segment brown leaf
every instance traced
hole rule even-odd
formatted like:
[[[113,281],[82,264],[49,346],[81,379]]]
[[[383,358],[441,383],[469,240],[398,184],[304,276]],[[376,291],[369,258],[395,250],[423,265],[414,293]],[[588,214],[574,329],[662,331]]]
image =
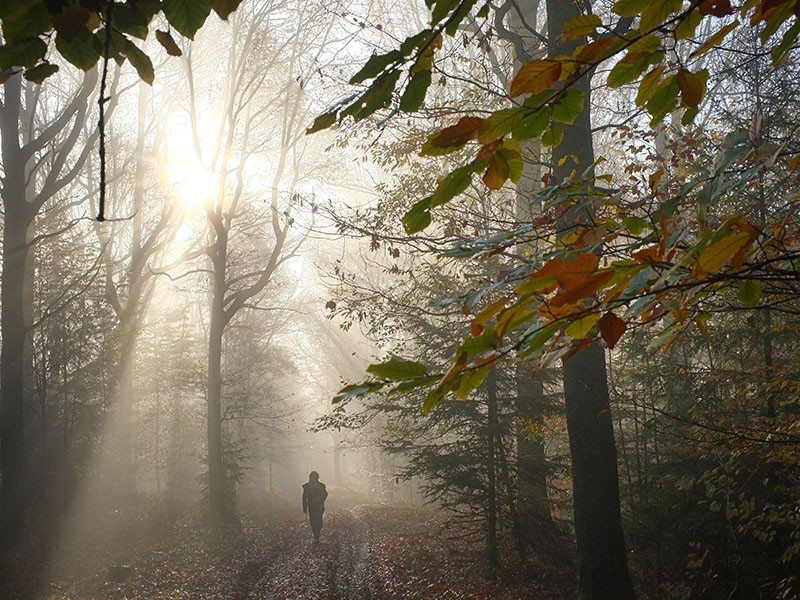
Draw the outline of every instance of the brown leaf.
[[[479,128],[483,124],[484,119],[478,117],[466,116],[460,119],[456,124],[444,129],[430,140],[430,144],[435,147],[444,148],[463,145],[475,137]]]
[[[622,319],[612,312],[607,312],[602,316],[598,322],[598,326],[602,338],[609,349],[613,349],[627,327],[626,322]]]
[[[734,10],[731,5],[729,0],[704,0],[699,6],[700,13],[705,16],[709,14],[718,17],[722,17],[728,15],[733,14]]]
[[[703,83],[698,75],[686,69],[680,69],[677,75],[677,82],[681,92],[681,97],[684,104],[690,108],[696,108],[702,99],[703,93]]]

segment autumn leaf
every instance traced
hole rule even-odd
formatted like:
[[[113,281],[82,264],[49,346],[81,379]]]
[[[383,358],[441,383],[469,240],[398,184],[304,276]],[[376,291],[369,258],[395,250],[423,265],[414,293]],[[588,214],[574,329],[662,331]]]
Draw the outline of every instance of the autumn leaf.
[[[715,274],[721,271],[727,262],[734,257],[741,248],[747,243],[750,238],[750,233],[746,231],[734,232],[706,248],[700,255],[696,263],[697,275],[710,274]]]
[[[593,15],[581,15],[570,20],[564,26],[561,38],[564,41],[577,40],[585,37],[589,35],[602,25],[601,17]]]
[[[513,80],[511,84],[510,93],[511,97],[516,97],[525,94],[538,94],[552,87],[555,82],[558,81],[562,70],[562,62],[549,59],[543,59],[525,62],[520,68]]]
[[[612,350],[627,328],[626,322],[615,314],[609,311],[602,316],[598,322],[598,327],[602,338],[608,348]]]
[[[704,89],[704,85],[700,77],[696,74],[686,69],[680,69],[677,74],[677,82],[681,92],[681,98],[684,105],[691,108],[696,108],[702,99]]]
[[[182,52],[169,31],[157,30],[155,34],[157,40],[169,55],[178,57],[182,55]]]
[[[601,38],[586,45],[579,48],[575,57],[576,61],[580,63],[593,63],[601,59],[606,58],[610,50],[618,44],[617,40],[610,38]]]
[[[457,123],[444,129],[430,138],[429,143],[432,147],[445,148],[462,146],[476,137],[478,132],[485,120],[482,118],[470,116],[464,116]]]
[[[593,313],[571,322],[564,330],[565,334],[574,339],[582,339],[586,337],[600,318],[600,313]]]

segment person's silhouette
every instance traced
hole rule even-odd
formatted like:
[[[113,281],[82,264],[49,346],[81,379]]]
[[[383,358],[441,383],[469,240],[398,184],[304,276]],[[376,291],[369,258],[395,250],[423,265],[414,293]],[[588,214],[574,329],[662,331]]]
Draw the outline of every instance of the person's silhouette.
[[[319,475],[316,471],[312,471],[309,476],[309,481],[303,485],[302,505],[304,513],[308,513],[311,527],[314,537],[315,543],[319,543],[319,540],[323,522],[324,503],[328,495],[325,484],[319,482]]]

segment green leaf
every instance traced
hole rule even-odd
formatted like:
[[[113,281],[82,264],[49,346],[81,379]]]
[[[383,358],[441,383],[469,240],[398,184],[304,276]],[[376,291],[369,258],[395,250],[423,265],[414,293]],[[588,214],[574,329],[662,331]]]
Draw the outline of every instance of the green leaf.
[[[401,58],[408,56],[415,50],[423,46],[430,41],[431,36],[433,33],[432,29],[425,29],[417,34],[406,39],[400,46]]]
[[[455,396],[462,400],[466,400],[473,391],[482,385],[489,373],[489,367],[482,367],[477,369],[466,371],[457,380],[457,385],[453,391]]]
[[[682,0],[650,0],[647,4],[647,8],[641,12],[640,26],[641,31],[646,32],[650,31],[657,27],[661,26],[672,14],[680,11],[682,6]]]
[[[591,34],[603,24],[599,16],[591,14],[589,15],[581,15],[572,19],[566,23],[563,28],[563,32],[561,38],[563,41],[576,40],[582,39]]]
[[[400,70],[395,69],[375,79],[366,92],[359,97],[354,103],[342,112],[342,116],[353,115],[356,121],[361,120],[373,114],[377,111],[389,105],[397,82],[401,74]]]
[[[400,101],[399,107],[402,112],[410,113],[416,111],[422,106],[428,89],[432,80],[432,74],[430,70],[426,70],[418,72],[414,75],[404,91]]]
[[[132,42],[129,42],[125,48],[124,53],[130,63],[136,70],[141,80],[152,85],[155,75],[154,68],[151,60],[148,55],[135,46]]]
[[[538,327],[533,328],[530,335],[525,334],[525,341],[521,348],[517,356],[521,360],[534,354],[540,350],[553,336],[559,330],[558,326],[553,325],[542,329]]]
[[[431,375],[401,382],[394,387],[389,393],[390,395],[407,393],[421,387],[428,387],[436,383],[440,380],[441,375]]]
[[[467,361],[489,350],[496,350],[499,346],[499,338],[497,332],[492,327],[487,327],[480,335],[467,337],[460,347],[457,354],[466,353]]]
[[[40,84],[48,77],[60,70],[58,65],[47,63],[43,63],[28,69],[24,73],[25,79],[35,83]]]
[[[450,37],[454,36],[458,29],[473,7],[477,2],[477,0],[461,0],[461,1],[458,7],[451,16],[448,24],[445,29],[445,31]]]
[[[744,306],[748,308],[754,308],[759,304],[762,293],[762,284],[760,280],[750,279],[746,279],[740,283],[737,294],[737,297]]]
[[[524,167],[524,162],[522,158],[520,150],[513,148],[508,148],[504,147],[497,151],[498,155],[503,157],[508,166],[508,178],[514,183],[518,183],[523,173]]]
[[[26,2],[10,15],[6,16],[1,16],[3,37],[7,44],[20,41],[26,38],[35,38],[49,30],[51,26],[50,16],[43,2]]]
[[[195,34],[204,23],[211,11],[212,5],[211,0],[163,0],[163,12],[169,23],[180,33],[189,39],[193,39]]]
[[[557,147],[563,141],[564,133],[564,128],[559,125],[553,124],[542,134],[541,141],[543,146],[550,147]]]
[[[552,106],[552,119],[561,123],[568,124],[572,124],[583,109],[584,97],[584,93],[578,89],[570,87],[559,101]]]
[[[311,134],[328,128],[335,124],[338,112],[334,110],[318,116],[310,127],[306,131],[306,135]]]
[[[659,51],[650,53],[646,52],[641,52],[633,53],[630,52],[612,68],[608,75],[607,81],[607,85],[612,88],[616,88],[636,80],[651,64],[660,62],[663,58],[663,52]]]
[[[656,67],[643,77],[640,83],[635,102],[636,106],[643,106],[650,100],[658,88],[661,81],[661,77],[665,69],[665,66],[661,65]]]
[[[627,217],[622,222],[622,226],[626,228],[629,232],[635,236],[639,236],[647,229],[652,229],[651,225],[643,219],[636,217]]]
[[[444,19],[458,4],[460,0],[437,0],[434,4],[431,16],[431,24],[436,25]]]
[[[139,11],[126,4],[117,3],[114,7],[112,19],[113,25],[119,32],[128,34],[143,40],[147,38],[149,21],[147,17]]]
[[[356,397],[361,397],[380,390],[386,385],[380,382],[366,382],[361,384],[356,384],[347,386],[341,389],[337,395],[332,400],[333,403],[338,403],[344,400]]]
[[[385,54],[379,55],[372,55],[365,64],[349,81],[350,85],[354,85],[376,77],[385,70],[388,66],[393,65],[401,61],[406,56],[399,50],[393,50]]]
[[[47,45],[39,37],[34,38],[29,38],[16,42],[0,46],[0,70],[8,70],[14,67],[32,67],[45,56],[47,49]]]
[[[213,9],[222,20],[227,20],[230,14],[235,11],[242,2],[242,0],[213,0],[212,5]]]
[[[393,357],[383,363],[375,364],[371,364],[366,370],[380,379],[395,381],[402,381],[427,376],[428,372],[427,368],[422,364]]]
[[[513,139],[518,140],[525,140],[540,137],[550,122],[550,110],[542,108],[537,110],[535,113],[527,116],[513,129],[512,134]]]
[[[646,105],[646,108],[652,117],[650,127],[656,127],[664,118],[668,114],[674,109],[677,103],[677,99],[680,89],[675,75],[671,75],[662,81]]]
[[[620,0],[613,5],[613,12],[623,17],[634,17],[647,8],[649,4],[649,0]]]
[[[457,169],[445,176],[439,184],[431,197],[430,202],[431,207],[435,207],[446,203],[466,190],[472,180],[472,175],[477,172],[485,169],[488,165],[488,161],[484,160],[475,160],[468,164]]]
[[[59,35],[56,36],[56,48],[63,58],[75,66],[85,71],[87,71],[96,65],[102,53],[102,45],[96,37],[85,30],[85,32],[70,41],[67,41]]]
[[[675,29],[675,36],[676,40],[690,39],[694,38],[696,29],[704,17],[699,10],[696,8],[690,12],[688,16],[679,22]]]
[[[585,338],[601,317],[600,313],[593,313],[572,322],[565,328],[565,334],[573,338],[579,340]]]
[[[409,211],[404,214],[402,220],[405,230],[408,235],[424,230],[431,222],[430,206],[432,197],[430,196],[415,203]]]
[[[494,141],[504,136],[515,128],[523,118],[525,110],[521,107],[515,107],[496,111],[489,116],[483,123],[478,131],[478,139],[479,143],[484,144]]]

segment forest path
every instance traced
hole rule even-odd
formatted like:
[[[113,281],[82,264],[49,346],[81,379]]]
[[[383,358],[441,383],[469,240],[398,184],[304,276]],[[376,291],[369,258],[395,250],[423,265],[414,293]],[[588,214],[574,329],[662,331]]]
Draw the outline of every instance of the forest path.
[[[489,582],[484,577],[483,536],[448,522],[449,515],[426,507],[375,505],[358,505],[348,509],[332,506],[326,513],[320,544],[314,544],[310,526],[295,503],[279,509],[248,512],[240,527],[212,535],[190,514],[175,516],[151,513],[145,519],[128,521],[123,535],[125,554],[122,558],[106,524],[74,541],[68,552],[46,557],[36,543],[15,553],[0,553],[0,597],[4,600],[307,600],[536,600],[563,600],[574,597],[574,570],[547,547],[525,561],[506,549],[500,582]],[[111,577],[111,569],[120,564],[125,565],[122,576]],[[47,538],[42,541],[52,545],[54,540]]]
[[[254,600],[366,600],[376,597],[372,574],[369,567],[369,532],[367,524],[356,509],[348,511],[330,511],[326,513],[324,526],[320,543],[315,545],[307,521],[296,522],[287,530],[294,543],[283,544],[284,553],[262,565],[263,575],[251,585],[247,598]],[[258,569],[258,565],[251,563],[248,570]]]

